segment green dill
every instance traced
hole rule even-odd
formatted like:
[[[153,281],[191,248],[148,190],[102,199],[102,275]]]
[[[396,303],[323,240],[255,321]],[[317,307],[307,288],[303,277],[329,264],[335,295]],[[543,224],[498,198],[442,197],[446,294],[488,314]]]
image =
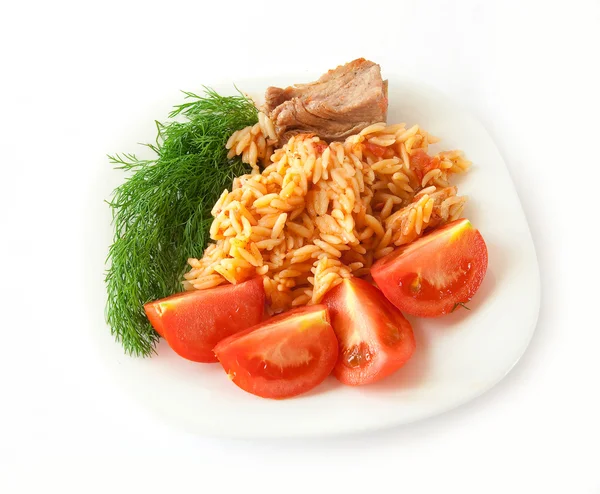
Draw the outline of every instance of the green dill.
[[[472,310],[463,302],[457,302],[459,303],[455,303],[451,311],[452,312],[454,312],[459,306],[467,310]]]
[[[116,154],[108,157],[110,162],[128,173],[125,182],[115,189],[108,203],[111,208],[114,228],[114,241],[108,252],[106,278],[107,292],[106,319],[112,333],[129,355],[150,356],[159,337],[147,320],[143,308],[144,303],[181,291],[181,279],[186,267],[186,260],[191,257],[201,257],[209,239],[209,229],[212,219],[210,211],[224,189],[231,187],[233,178],[250,171],[238,158],[231,160],[227,158],[226,141],[234,131],[257,122],[257,111],[252,101],[243,95],[223,97],[207,87],[203,96],[185,92],[186,102],[174,108],[168,118],[180,118],[166,123],[156,123],[158,132],[156,144],[146,144],[157,155],[154,159],[142,160],[131,154]]]

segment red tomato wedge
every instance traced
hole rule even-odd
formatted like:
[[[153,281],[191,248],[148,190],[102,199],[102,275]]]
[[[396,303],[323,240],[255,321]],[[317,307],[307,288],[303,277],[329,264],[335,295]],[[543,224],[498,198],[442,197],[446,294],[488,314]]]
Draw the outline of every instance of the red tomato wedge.
[[[288,398],[310,390],[322,382],[331,372],[336,362],[338,354],[338,345],[335,334],[330,323],[327,309],[323,304],[295,309],[274,317],[258,325],[236,334],[222,341],[214,348],[214,352],[231,379],[236,385],[248,392],[266,398]]]
[[[391,304],[378,289],[362,279],[354,278],[345,280],[326,294],[323,303],[328,307],[333,327],[339,342],[339,356],[333,373],[342,383],[350,385],[359,385],[372,383],[390,375],[404,365],[412,355],[415,349],[415,341],[411,325],[396,307]]]
[[[467,219],[460,219],[446,225],[407,245],[399,248],[374,264],[371,270],[372,277],[387,298],[404,313],[424,317],[434,317],[449,313],[459,304],[468,302],[478,290],[486,273],[488,262],[487,248],[483,238]]]
[[[199,362],[218,362],[212,350],[219,341],[233,334],[256,324],[263,320],[265,294],[262,279],[259,277],[236,285],[220,286],[212,289],[188,291],[149,303],[144,306],[148,319],[156,331],[163,336],[174,351],[184,358]]]

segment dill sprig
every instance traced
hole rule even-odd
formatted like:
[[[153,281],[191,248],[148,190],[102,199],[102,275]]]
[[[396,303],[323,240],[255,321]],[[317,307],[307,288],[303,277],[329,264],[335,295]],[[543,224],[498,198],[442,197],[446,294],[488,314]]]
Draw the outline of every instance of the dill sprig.
[[[145,144],[156,153],[156,159],[140,160],[133,154],[117,154],[108,157],[111,163],[130,174],[124,183],[115,190],[110,201],[115,232],[114,241],[108,252],[106,280],[108,296],[106,308],[106,318],[112,333],[129,355],[146,356],[151,354],[159,337],[147,320],[143,308],[144,303],[181,291],[181,280],[188,257],[201,257],[209,239],[208,231],[212,220],[210,211],[224,189],[231,188],[233,178],[250,171],[239,159],[227,160],[226,141],[234,131],[257,122],[257,111],[252,101],[244,96],[223,97],[207,87],[203,96],[184,91],[187,102],[175,107],[168,118],[178,117],[182,121],[156,122],[158,132],[156,144]]]
[[[461,307],[467,310],[472,310],[463,302],[459,302],[455,303],[451,311],[451,313],[455,311],[458,307]]]

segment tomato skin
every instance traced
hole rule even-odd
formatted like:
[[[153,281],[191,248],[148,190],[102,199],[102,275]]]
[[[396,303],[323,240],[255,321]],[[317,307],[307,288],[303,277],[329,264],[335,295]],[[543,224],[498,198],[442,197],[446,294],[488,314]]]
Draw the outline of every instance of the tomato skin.
[[[353,278],[345,280],[325,295],[323,303],[328,307],[333,327],[339,342],[339,357],[333,372],[336,378],[341,382],[348,385],[363,385],[378,381],[395,372],[411,358],[416,346],[412,327],[397,308],[393,306],[377,288],[362,279]]]
[[[466,303],[473,297],[479,288],[487,271],[488,259],[487,247],[483,238],[467,219],[459,219],[431,232],[412,243],[397,249],[374,264],[371,269],[372,277],[387,298],[404,313],[422,317],[435,317],[450,313],[460,303]]]
[[[337,360],[338,354],[338,343],[329,319],[327,308],[323,305],[314,305],[291,310],[229,337],[218,343],[214,349],[215,354],[232,381],[243,390],[261,397],[279,399],[295,396],[310,390],[322,382],[331,372]]]
[[[147,316],[154,328],[180,356],[193,361],[209,363],[218,362],[212,350],[220,340],[260,322],[263,318],[265,302],[265,294],[262,279],[258,277],[236,285],[219,286],[211,289],[183,292],[144,305]]]

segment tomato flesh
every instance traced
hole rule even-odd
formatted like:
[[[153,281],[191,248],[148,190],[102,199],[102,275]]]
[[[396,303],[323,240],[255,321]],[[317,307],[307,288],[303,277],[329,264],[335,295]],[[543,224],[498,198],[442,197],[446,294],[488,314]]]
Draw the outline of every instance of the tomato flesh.
[[[364,145],[366,149],[367,149],[373,154],[378,157],[383,157],[385,153],[386,149],[387,148],[374,144],[373,144],[367,141]]]
[[[199,362],[218,362],[212,350],[219,341],[237,332],[259,323],[263,318],[265,302],[265,294],[262,279],[259,277],[236,285],[227,285],[205,290],[197,290],[184,292],[146,304],[144,308],[149,320],[157,332],[163,336],[173,350],[184,358]]]
[[[420,183],[426,173],[433,169],[439,168],[440,163],[440,159],[437,157],[432,157],[427,154],[424,150],[418,149],[411,155],[410,160],[411,167],[414,171]]]
[[[411,325],[397,308],[392,305],[377,288],[359,278],[347,279],[326,294],[323,303],[328,307],[333,327],[339,342],[339,356],[333,373],[342,383],[350,385],[361,385],[378,381],[395,372],[407,362],[414,352],[416,345]]]
[[[375,263],[371,270],[373,278],[386,297],[398,308],[405,313],[422,317],[436,317],[451,312],[458,304],[468,302],[478,290],[486,273],[488,262],[487,248],[483,238],[467,219],[459,219],[436,230],[408,245],[400,248]]]
[[[164,331],[164,327],[161,315],[161,311],[157,303],[155,303],[159,301],[154,301],[144,305],[144,309],[147,317],[154,329],[161,337],[165,337]]]
[[[323,304],[295,309],[275,317],[225,339],[215,346],[214,352],[232,381],[243,390],[261,397],[281,399],[298,395],[313,388],[322,382],[331,372],[337,360],[338,354],[338,346],[336,337],[330,323],[327,309]]]

